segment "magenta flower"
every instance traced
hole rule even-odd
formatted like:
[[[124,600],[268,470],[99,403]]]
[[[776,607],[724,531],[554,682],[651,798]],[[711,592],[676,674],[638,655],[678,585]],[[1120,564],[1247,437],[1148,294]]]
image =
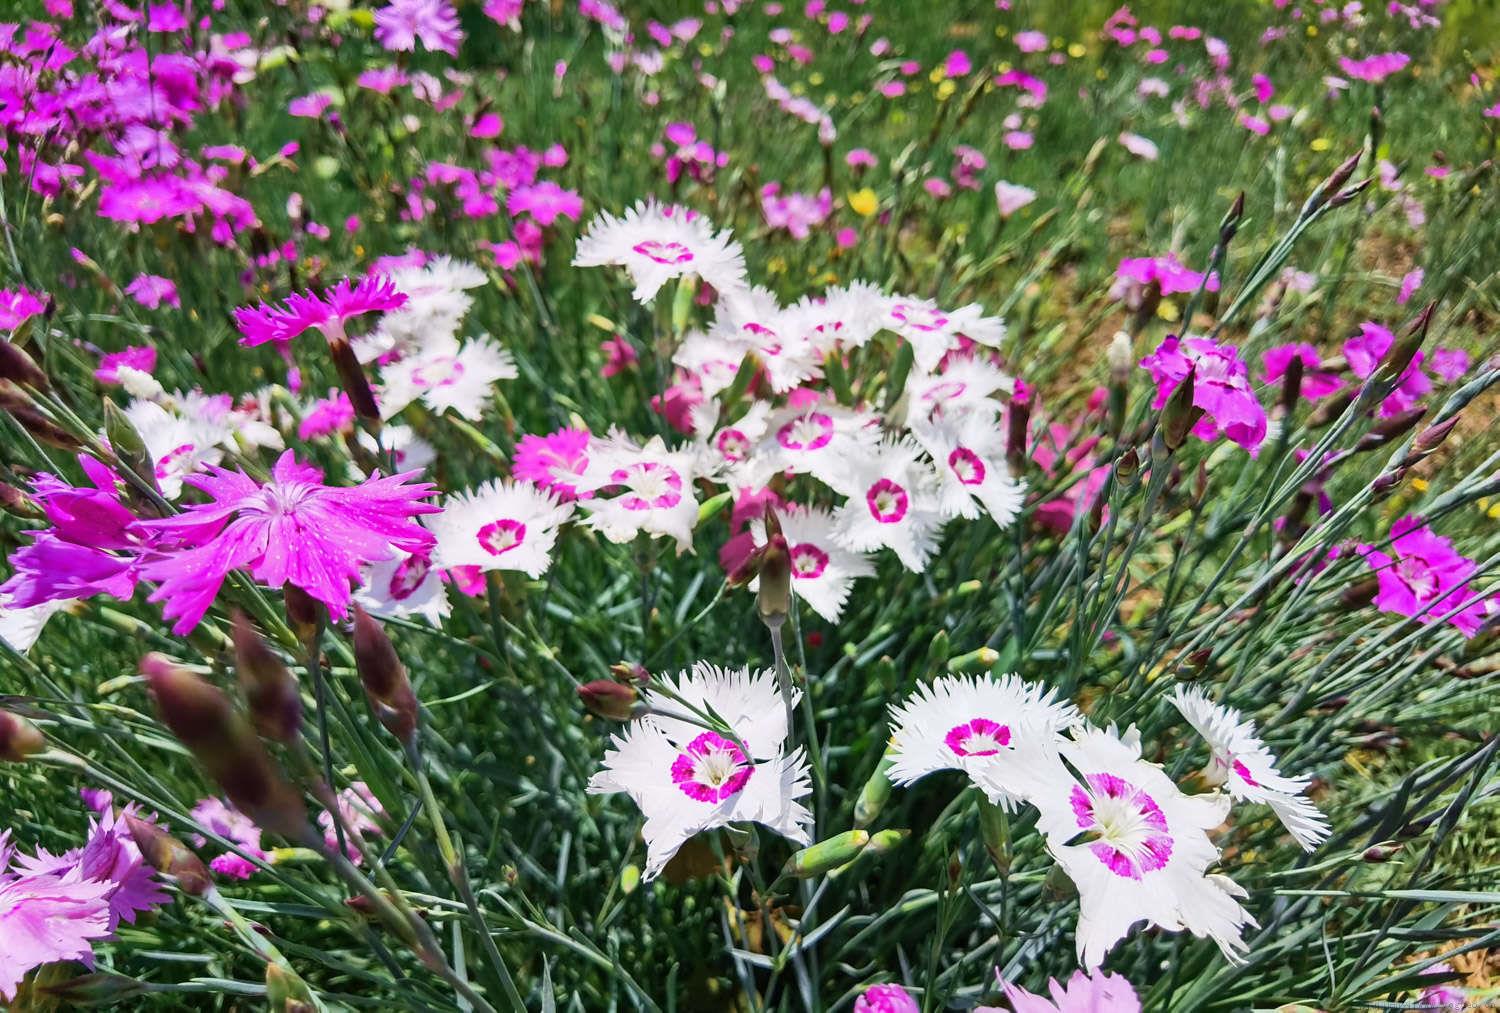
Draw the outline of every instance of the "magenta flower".
[[[1461,378],[1469,369],[1471,362],[1469,353],[1463,349],[1449,348],[1436,348],[1427,364],[1434,374],[1447,383],[1451,383]]]
[[[44,299],[23,287],[15,290],[0,289],[0,331],[14,331],[29,319],[45,310],[46,306]]]
[[[414,51],[419,40],[428,50],[445,52],[454,57],[464,37],[455,9],[447,0],[394,0],[389,5],[374,11],[376,40],[386,49],[392,51]]]
[[[371,312],[383,312],[399,308],[407,301],[406,295],[397,291],[390,278],[372,275],[353,283],[348,279],[342,280],[321,295],[293,294],[281,305],[263,303],[254,307],[242,307],[234,311],[235,321],[242,334],[241,344],[249,347],[269,342],[286,343],[311,328],[318,328],[332,342],[344,339],[344,324],[352,318]]]
[[[1266,437],[1268,419],[1250,384],[1248,367],[1238,356],[1236,346],[1219,344],[1207,338],[1180,339],[1170,334],[1154,352],[1142,359],[1140,365],[1148,370],[1158,389],[1152,408],[1161,409],[1191,369],[1196,368],[1192,403],[1205,413],[1192,431],[1200,440],[1211,441],[1221,433],[1253,453]]]
[[[1410,58],[1407,54],[1399,52],[1376,54],[1360,59],[1341,57],[1338,62],[1341,70],[1347,77],[1372,83],[1378,83],[1407,66],[1410,62]]]
[[[565,501],[577,498],[576,483],[588,464],[588,451],[591,435],[587,429],[575,428],[564,428],[544,436],[526,435],[519,440],[515,449],[512,471],[513,478],[528,480],[543,489],[551,490]]]
[[[168,898],[156,878],[154,869],[146,863],[122,815],[115,813],[111,804],[101,810],[97,819],[91,819],[89,835],[83,846],[55,856],[41,849],[34,857],[20,856],[15,863],[28,875],[50,875],[66,880],[89,880],[103,883],[111,887],[107,902],[109,931],[113,932],[121,921],[133,924],[137,914],[154,909],[167,902]]]
[[[94,373],[95,379],[104,384],[116,385],[122,383],[124,379],[120,371],[124,368],[147,374],[154,370],[157,358],[156,348],[148,346],[131,346],[117,352],[104,355]]]
[[[1395,336],[1390,330],[1379,324],[1369,321],[1360,324],[1360,333],[1344,342],[1344,353],[1352,372],[1361,379],[1367,379],[1375,370],[1395,343]],[[1413,408],[1421,397],[1432,390],[1431,379],[1421,370],[1425,354],[1419,349],[1399,379],[1396,387],[1380,407],[1379,415],[1384,418],[1396,415]]]
[[[309,440],[335,433],[352,425],[355,415],[354,407],[346,394],[341,391],[332,390],[327,398],[316,401],[305,414],[298,427],[298,438],[304,440]]]
[[[1473,561],[1459,554],[1448,539],[1438,535],[1425,525],[1420,517],[1405,516],[1392,525],[1389,553],[1367,544],[1356,545],[1355,549],[1375,570],[1378,583],[1375,605],[1383,611],[1416,618],[1423,624],[1429,624],[1464,606],[1451,620],[1465,637],[1473,637],[1479,630],[1486,616],[1486,602],[1469,584],[1479,568]]]
[[[760,197],[763,214],[769,227],[773,229],[785,229],[797,240],[806,240],[812,229],[826,221],[832,209],[832,196],[829,188],[824,188],[815,195],[796,192],[783,193],[779,182],[769,182],[762,187]]]
[[[1321,357],[1315,347],[1305,341],[1274,346],[1261,355],[1264,369],[1263,383],[1274,384],[1283,377],[1292,361],[1300,360],[1303,366],[1300,395],[1310,400],[1316,400],[1330,395],[1345,387],[1345,382],[1333,372],[1323,369]]]
[[[363,565],[392,557],[395,549],[414,554],[429,549],[433,536],[413,518],[439,509],[422,501],[434,492],[430,483],[406,484],[418,472],[372,477],[352,488],[324,486],[320,470],[298,462],[289,450],[276,461],[270,481],[262,485],[241,472],[217,468],[184,479],[207,493],[214,502],[193,505],[177,516],[144,522],[162,541],[142,567],[143,576],[160,584],[150,600],[164,603],[163,616],[176,619],[173,629],[180,636],[192,630],[210,607],[229,571],[244,567],[261,583],[276,588],[291,583],[325,605],[336,619],[346,616],[351,593]]]
[[[606,361],[600,370],[600,375],[606,379],[624,372],[638,361],[638,354],[633,345],[618,334],[600,343],[601,351],[606,355]]]
[[[1164,295],[1195,292],[1204,282],[1204,274],[1187,268],[1172,252],[1159,257],[1126,258],[1121,261],[1116,273],[1116,279],[1110,291],[1112,297],[1123,300],[1133,308],[1138,305],[1146,289],[1153,285]],[[1219,281],[1217,274],[1209,274],[1206,286],[1206,291],[1219,291]]]
[[[908,992],[899,984],[879,984],[866,989],[856,1000],[853,1008],[855,1013],[919,1013],[920,1007]]]
[[[521,186],[511,191],[507,201],[507,211],[513,216],[523,213],[530,214],[539,225],[551,226],[560,215],[576,222],[583,211],[583,200],[576,192],[564,189],[554,182],[549,180],[530,185]]]
[[[210,797],[200,800],[190,812],[195,822],[218,837],[231,842],[244,852],[269,864],[274,861],[274,854],[261,846],[261,830],[250,818],[219,798]],[[259,866],[244,855],[231,851],[227,851],[210,859],[209,868],[220,875],[239,880],[247,879],[259,870]],[[206,837],[194,834],[193,844],[201,849],[208,843]]]
[[[125,292],[148,309],[157,309],[164,303],[175,308],[180,308],[181,304],[175,283],[171,280],[161,276],[141,273],[125,287]]]

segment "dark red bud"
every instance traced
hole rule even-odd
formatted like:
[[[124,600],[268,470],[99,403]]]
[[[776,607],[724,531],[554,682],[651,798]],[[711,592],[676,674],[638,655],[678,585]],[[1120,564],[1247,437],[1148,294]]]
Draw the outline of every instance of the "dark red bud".
[[[140,818],[127,811],[124,817],[132,837],[146,862],[159,872],[174,878],[182,892],[199,897],[213,888],[212,878],[208,869],[201,859],[176,838],[152,821]]]
[[[0,710],[0,761],[9,762],[20,762],[46,748],[45,738],[31,723],[22,718],[7,711]]]
[[[272,740],[289,743],[298,737],[301,725],[302,706],[296,679],[281,659],[258,634],[244,613],[235,611],[232,630],[237,672],[252,720],[259,734]]]
[[[596,716],[613,721],[628,721],[637,715],[638,692],[634,687],[611,680],[593,680],[578,687],[579,697],[588,711]]]
[[[384,629],[362,609],[356,606],[354,612],[354,650],[357,672],[380,722],[403,743],[409,743],[415,734],[417,723],[417,704],[406,669]]]
[[[46,375],[31,357],[17,345],[7,340],[0,340],[0,378],[29,386],[39,390],[45,390],[49,387]]]

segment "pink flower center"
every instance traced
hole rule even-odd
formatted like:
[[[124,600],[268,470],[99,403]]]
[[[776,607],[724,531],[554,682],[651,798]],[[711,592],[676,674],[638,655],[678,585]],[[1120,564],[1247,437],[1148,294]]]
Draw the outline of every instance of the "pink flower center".
[[[903,519],[909,508],[909,497],[903,487],[889,479],[881,478],[868,488],[866,496],[867,504],[871,514],[878,522],[885,524],[897,523]]]
[[[1258,781],[1254,778],[1246,765],[1242,762],[1236,759],[1231,763],[1231,768],[1240,778],[1243,781],[1249,785],[1258,787]]]
[[[401,602],[413,595],[426,579],[431,569],[430,563],[427,559],[415,556],[410,556],[399,563],[390,577],[388,591],[391,598]]]
[[[976,485],[983,483],[986,476],[985,465],[975,453],[963,447],[958,447],[951,452],[948,458],[948,465],[961,484]]]
[[[737,462],[742,460],[747,456],[749,449],[749,442],[747,438],[741,431],[734,429],[726,429],[719,434],[716,440],[717,447],[723,457],[730,462]]]
[[[802,543],[793,547],[790,552],[792,569],[795,577],[805,579],[815,579],[823,574],[829,562],[829,554],[811,543]]]
[[[834,428],[832,419],[825,413],[813,412],[785,423],[778,431],[776,437],[779,444],[786,449],[800,451],[808,451],[820,449],[831,442]]]
[[[1399,559],[1394,567],[1395,574],[1406,586],[1419,602],[1426,602],[1435,596],[1440,588],[1436,571],[1422,557],[1408,556]]]
[[[655,509],[668,509],[676,506],[681,502],[683,481],[681,475],[673,468],[660,462],[646,461],[632,464],[625,468],[615,470],[611,475],[611,480],[616,484],[626,486],[628,492],[619,499],[621,503],[627,510],[636,511]]]
[[[775,356],[781,354],[782,346],[775,330],[753,322],[743,325],[742,330],[753,337],[757,342],[758,351],[769,356]]]
[[[741,791],[755,769],[738,746],[714,732],[704,732],[698,736],[676,757],[671,766],[671,775],[674,782],[688,797],[701,802],[718,803]]]
[[[953,726],[945,736],[945,742],[952,751],[959,756],[989,756],[998,754],[1002,748],[1008,747],[1012,737],[1009,727],[983,717],[978,717],[969,721]]]
[[[930,386],[922,395],[922,400],[937,403],[948,401],[961,397],[967,389],[967,385],[960,381],[943,381]]]
[[[169,451],[160,458],[155,467],[155,476],[159,479],[165,478],[176,470],[183,470],[186,466],[184,459],[194,451],[195,447],[193,443],[185,443]]]
[[[633,246],[634,252],[659,264],[670,266],[676,266],[688,263],[694,259],[693,253],[685,246],[676,242],[663,242],[655,240],[646,240]]]
[[[458,381],[464,374],[465,368],[456,356],[446,355],[436,357],[413,370],[412,381],[416,386],[426,389],[450,386]]]
[[[948,325],[948,318],[938,310],[901,303],[897,303],[891,309],[891,316],[898,322],[917,330],[929,332],[939,330]]]
[[[477,541],[491,555],[499,556],[516,548],[524,542],[526,534],[526,527],[524,523],[508,518],[502,518],[489,523],[481,527],[476,534]]]
[[[1139,880],[1145,874],[1165,867],[1172,855],[1173,841],[1164,813],[1151,796],[1124,779],[1110,773],[1092,773],[1085,778],[1088,788],[1074,784],[1069,799],[1078,827],[1092,838],[1089,849],[1110,871],[1121,877]]]

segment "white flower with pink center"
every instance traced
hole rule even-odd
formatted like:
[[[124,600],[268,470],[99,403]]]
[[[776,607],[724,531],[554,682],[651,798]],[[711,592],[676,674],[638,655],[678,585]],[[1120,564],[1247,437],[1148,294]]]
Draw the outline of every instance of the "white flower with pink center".
[[[986,317],[979,304],[970,304],[955,310],[943,310],[934,301],[905,295],[894,295],[886,298],[882,325],[911,343],[917,368],[924,372],[934,372],[946,353],[960,347],[960,338],[966,338],[978,344],[997,348],[1003,340],[1006,332],[1004,320],[996,317]]]
[[[855,578],[875,575],[875,565],[868,555],[847,550],[835,539],[835,526],[832,512],[818,507],[793,505],[777,512],[790,552],[793,593],[830,624],[838,622]],[[751,528],[757,548],[765,543],[764,521],[752,521]],[[758,590],[758,580],[751,585],[751,590]]]
[[[398,291],[408,297],[402,307],[383,313],[376,327],[352,343],[361,362],[372,362],[391,353],[404,354],[418,352],[436,342],[453,340],[474,299],[465,290],[485,286],[489,280],[486,274],[472,263],[438,255],[421,267],[411,266],[391,270],[388,276]]]
[[[527,482],[497,479],[476,489],[446,498],[441,512],[426,520],[436,539],[433,562],[443,569],[463,566],[476,567],[481,571],[500,570],[520,571],[536,579],[548,569],[559,526],[572,517],[573,505],[559,502],[554,495]]]
[[[1238,711],[1213,704],[1199,689],[1179,685],[1170,699],[1175,707],[1209,746],[1210,761],[1203,771],[1204,781],[1213,787],[1223,786],[1232,799],[1268,805],[1281,823],[1305,851],[1311,851],[1330,834],[1327,820],[1305,795],[1311,780],[1305,777],[1291,778],[1279,774],[1275,759],[1259,737],[1254,722],[1243,719]]]
[[[906,568],[921,573],[938,546],[943,520],[931,489],[936,482],[922,455],[921,448],[908,439],[888,439],[872,449],[847,461],[842,475],[837,476],[835,488],[849,498],[835,512],[837,538],[852,551],[867,552],[882,548],[892,549]]]
[[[573,266],[619,265],[625,267],[635,284],[633,296],[640,303],[649,303],[668,279],[696,275],[723,294],[746,287],[743,251],[728,229],[717,233],[707,219],[689,208],[646,201],[627,210],[621,218],[601,211],[577,242]]]
[[[135,400],[125,408],[125,415],[141,439],[151,458],[157,485],[165,499],[174,500],[181,494],[183,477],[200,472],[205,464],[216,465],[222,461],[224,445],[233,441],[232,434],[226,425],[212,423],[200,417],[175,414],[154,401]]]
[[[786,754],[786,713],[772,671],[725,670],[703,662],[668,683],[684,704],[646,690],[641,696],[650,711],[613,737],[601,769],[588,783],[591,794],[624,792],[636,803],[645,818],[642,832],[647,844],[646,879],[654,878],[691,836],[735,822],[755,821],[801,845],[809,843],[812,814],[799,800],[811,793],[807,764],[801,750]],[[684,719],[694,711],[719,715],[730,734]]]
[[[838,351],[864,346],[881,326],[885,297],[875,285],[857,280],[846,287],[829,288],[820,296],[808,296],[785,310],[786,327],[810,346],[819,359]]]
[[[380,407],[384,418],[390,418],[418,399],[438,415],[451,409],[469,420],[480,420],[497,381],[517,378],[518,372],[511,354],[488,338],[480,338],[462,344],[452,339],[431,342],[419,352],[407,355],[383,368],[381,372]]]
[[[700,475],[739,488],[761,485],[771,475],[765,461],[756,455],[756,449],[766,430],[770,407],[766,402],[757,401],[737,417],[720,420],[721,407],[717,400],[706,400],[692,407],[690,418],[698,445],[699,462],[697,470]]]
[[[1066,766],[1055,767],[1064,777],[1035,786],[1027,796],[1040,812],[1038,823],[1051,853],[1077,886],[1081,906],[1076,941],[1080,965],[1096,969],[1112,947],[1142,920],[1167,931],[1188,931],[1214,940],[1230,961],[1237,961],[1245,948],[1241,932],[1255,921],[1237,900],[1246,893],[1228,878],[1206,872],[1220,857],[1207,832],[1222,824],[1229,810],[1229,799],[1220,793],[1184,795],[1158,765],[1143,761],[1133,728],[1123,740],[1110,731],[1078,726],[1057,743]]]
[[[850,461],[868,457],[875,452],[880,430],[875,415],[820,401],[811,405],[783,408],[773,412],[767,422],[765,435],[757,449],[770,473],[785,472],[811,475],[832,488],[842,490],[845,485]]]
[[[741,344],[724,342],[721,338],[699,330],[688,332],[673,356],[672,362],[695,377],[705,398],[713,399],[732,386],[748,350]]]
[[[1006,438],[999,419],[981,413],[966,413],[955,416],[944,414],[934,421],[913,423],[911,432],[929,454],[938,477],[937,494],[939,509],[944,516],[979,517],[982,509],[1003,529],[1014,522],[1024,504],[1025,485],[1011,476],[1004,457]]]
[[[908,419],[913,422],[923,421],[943,415],[977,413],[999,416],[1002,406],[995,394],[1009,395],[1014,390],[1014,379],[994,364],[983,359],[965,356],[950,359],[941,373],[936,374],[914,369],[909,376],[904,390]]]
[[[1061,730],[1081,720],[1077,710],[1042,686],[1026,683],[1013,674],[997,677],[943,677],[920,687],[903,704],[891,706],[891,765],[889,776],[893,783],[906,785],[938,770],[960,770],[993,802],[1010,809],[1033,793],[1037,784],[1057,779],[1056,739]]]
[[[579,504],[589,513],[588,523],[615,543],[629,542],[640,532],[676,539],[679,553],[690,549],[698,511],[694,482],[699,473],[696,449],[669,451],[660,436],[639,447],[617,430],[609,435],[590,444],[588,464],[577,485],[578,492],[596,493]]]
[[[441,626],[443,619],[451,613],[451,606],[440,569],[432,563],[430,556],[409,554],[396,550],[391,558],[369,564],[363,569],[361,586],[354,593],[354,601],[369,614],[379,617],[404,618],[421,618],[434,627]]]

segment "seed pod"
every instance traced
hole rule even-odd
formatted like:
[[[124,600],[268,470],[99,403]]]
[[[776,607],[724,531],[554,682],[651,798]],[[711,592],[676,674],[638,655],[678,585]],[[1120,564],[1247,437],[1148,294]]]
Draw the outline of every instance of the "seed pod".
[[[146,862],[159,872],[174,878],[182,891],[192,896],[201,896],[213,888],[212,878],[208,869],[199,857],[179,840],[155,823],[126,812],[124,817],[133,840]]]
[[[765,511],[765,528],[767,540],[760,557],[757,611],[763,623],[770,629],[779,628],[785,621],[791,610],[792,576],[790,549],[773,511],[768,504]]]
[[[295,840],[302,840],[307,829],[306,810],[301,797],[282,776],[248,722],[234,710],[229,700],[219,689],[158,653],[144,656],[139,667],[147,682],[163,723],[186,746],[233,803],[260,826]]]
[[[876,820],[890,795],[892,788],[888,773],[893,760],[889,748],[879,762],[876,768],[862,788],[858,797],[854,811],[855,828],[862,829],[866,828]]]
[[[8,711],[0,710],[0,762],[21,762],[46,748],[45,738],[30,722]]]
[[[1194,388],[1196,377],[1196,365],[1191,365],[1187,374],[1177,386],[1162,409],[1160,419],[1162,439],[1168,451],[1175,451],[1185,442],[1188,435],[1204,413],[1203,409],[1194,404]]]
[[[49,385],[46,374],[29,355],[16,344],[8,340],[0,340],[0,379],[8,380],[40,390],[47,390]]]
[[[635,687],[611,680],[603,679],[588,682],[578,687],[577,692],[586,709],[595,716],[614,721],[628,721],[637,716],[639,710],[638,693]]]
[[[808,878],[826,873],[843,865],[857,857],[871,838],[867,830],[857,829],[844,832],[795,852],[786,862],[782,874],[794,878]]]
[[[411,743],[417,727],[417,703],[405,668],[383,628],[357,605],[354,611],[354,651],[357,671],[371,704],[381,724],[404,744]]]
[[[259,735],[285,744],[295,741],[300,733],[302,709],[297,680],[283,662],[258,634],[245,613],[235,610],[232,630],[237,672],[251,718]]]

